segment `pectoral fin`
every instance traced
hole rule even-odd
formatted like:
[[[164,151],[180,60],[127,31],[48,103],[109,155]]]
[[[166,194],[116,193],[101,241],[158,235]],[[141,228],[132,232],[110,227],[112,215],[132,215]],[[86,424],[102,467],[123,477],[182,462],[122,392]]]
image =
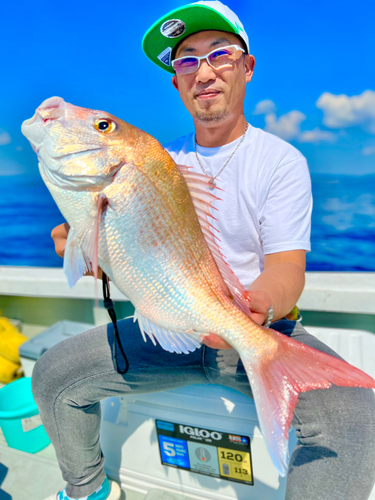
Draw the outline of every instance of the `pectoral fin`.
[[[99,226],[97,217],[87,217],[75,228],[70,228],[64,254],[64,269],[68,281],[69,287],[73,287],[80,278],[97,267],[93,264],[98,261],[98,230]]]
[[[70,229],[64,255],[64,268],[67,278],[69,286],[73,287],[78,280],[88,272],[93,272],[96,280],[98,276],[99,231],[100,222],[102,215],[108,207],[108,200],[105,195],[100,194],[97,198],[97,211],[95,215],[88,215],[75,227]]]

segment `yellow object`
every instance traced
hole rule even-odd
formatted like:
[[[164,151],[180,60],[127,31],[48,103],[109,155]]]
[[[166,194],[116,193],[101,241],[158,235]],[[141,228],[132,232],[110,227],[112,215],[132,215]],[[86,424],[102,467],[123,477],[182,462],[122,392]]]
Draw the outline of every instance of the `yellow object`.
[[[20,363],[16,363],[11,361],[4,356],[0,355],[0,382],[4,384],[11,382],[15,379],[20,378],[23,374],[22,368]]]
[[[291,312],[291,313],[293,316],[293,320],[296,321],[299,317],[299,310],[297,306],[294,306],[294,307]]]
[[[14,363],[20,363],[19,346],[23,343],[29,339],[20,333],[18,329],[5,317],[0,317],[0,355],[6,358]]]
[[[220,471],[221,475],[233,478],[234,479],[252,482],[251,460],[249,452],[237,451],[232,450],[234,449],[229,449],[218,447],[219,461]]]
[[[5,317],[0,317],[0,382],[6,384],[22,376],[23,375],[22,368],[20,363],[19,346],[29,339],[26,336],[22,335],[18,329]]]

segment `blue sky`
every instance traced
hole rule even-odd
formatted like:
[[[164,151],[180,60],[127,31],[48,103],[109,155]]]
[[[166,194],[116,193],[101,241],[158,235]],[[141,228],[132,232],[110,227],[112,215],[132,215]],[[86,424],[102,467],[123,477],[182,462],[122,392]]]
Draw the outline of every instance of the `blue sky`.
[[[20,131],[21,122],[32,115],[36,107],[46,98],[57,95],[76,105],[108,111],[149,132],[163,143],[192,130],[192,122],[170,82],[170,75],[151,63],[144,55],[141,48],[142,35],[158,17],[186,2],[182,1],[139,2],[114,0],[108,2],[69,0],[62,2],[39,1],[29,2],[3,2],[0,18],[1,67],[0,90],[0,176],[27,173],[38,175],[36,157]],[[312,173],[361,175],[375,172],[375,45],[373,41],[373,20],[375,16],[374,0],[363,0],[358,3],[334,0],[251,0],[241,1],[227,0],[226,4],[238,14],[249,36],[251,50],[257,61],[254,77],[248,88],[245,106],[247,119],[254,125],[270,131],[291,142],[306,156]]]

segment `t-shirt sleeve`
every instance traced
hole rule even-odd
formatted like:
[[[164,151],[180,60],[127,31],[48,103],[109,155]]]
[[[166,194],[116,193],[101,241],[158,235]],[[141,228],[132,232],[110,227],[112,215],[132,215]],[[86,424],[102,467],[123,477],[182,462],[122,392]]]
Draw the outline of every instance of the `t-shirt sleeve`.
[[[263,195],[259,207],[259,219],[261,243],[263,247],[264,254],[293,250],[311,250],[310,241],[312,204],[311,181],[305,157],[301,156],[278,167],[268,179],[263,179],[261,183]]]

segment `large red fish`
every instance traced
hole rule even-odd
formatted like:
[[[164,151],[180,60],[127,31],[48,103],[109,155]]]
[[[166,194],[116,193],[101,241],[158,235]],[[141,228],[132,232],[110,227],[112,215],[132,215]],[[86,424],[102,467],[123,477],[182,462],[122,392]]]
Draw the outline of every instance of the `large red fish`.
[[[117,286],[133,303],[141,330],[159,341],[163,348],[173,352],[190,352],[199,346],[199,337],[209,332],[216,334],[233,346],[239,353],[250,382],[263,435],[274,463],[282,475],[286,474],[288,433],[299,392],[336,385],[375,388],[375,380],[347,363],[292,340],[277,332],[258,325],[249,317],[249,302],[246,291],[225,262],[211,232],[209,208],[214,198],[208,191],[208,177],[191,173],[187,167],[178,168],[164,148],[150,135],[105,112],[76,107],[55,96],[43,102],[33,117],[23,123],[22,130],[38,155],[40,172],[55,201],[71,227],[65,253],[64,265],[70,286],[74,284],[86,271],[99,265]]]

